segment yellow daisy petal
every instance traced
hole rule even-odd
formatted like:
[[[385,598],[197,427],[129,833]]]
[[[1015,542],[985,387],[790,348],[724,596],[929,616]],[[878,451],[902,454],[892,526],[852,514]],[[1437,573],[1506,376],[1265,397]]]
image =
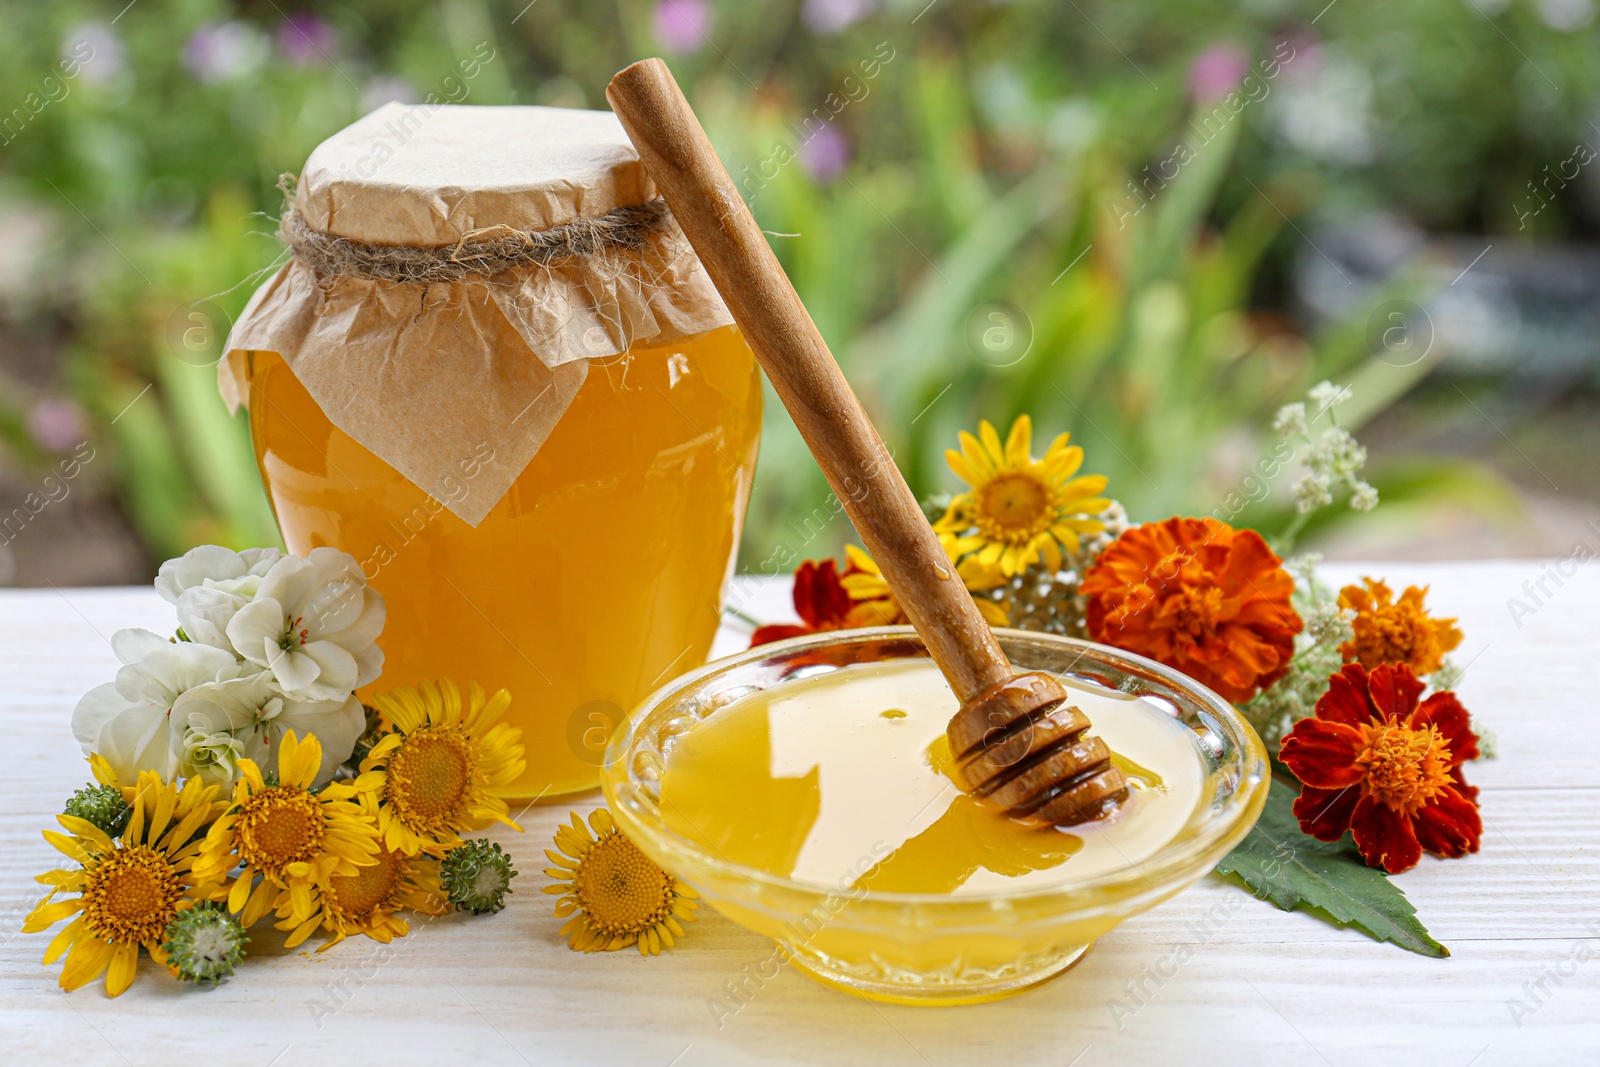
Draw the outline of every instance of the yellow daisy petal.
[[[979,480],[985,480],[995,473],[995,460],[979,440],[964,430],[959,436],[962,454],[973,471],[979,476]]]
[[[46,965],[54,963],[71,945],[80,934],[85,925],[85,921],[81,916],[75,919],[54,936],[48,946],[41,962]]]
[[[56,818],[59,824],[68,831],[88,844],[90,848],[102,852],[113,851],[116,847],[113,839],[98,827],[84,819],[64,814],[58,814]]]
[[[1031,433],[1032,429],[1030,416],[1024,414],[1017,418],[1009,431],[1004,450],[1004,458],[1007,465],[1016,466],[1031,462]]]
[[[1040,539],[1039,546],[1041,550],[1044,564],[1052,574],[1058,572],[1062,569],[1062,557],[1056,541],[1052,536],[1045,536]]]
[[[172,789],[162,789],[157,797],[149,827],[148,836],[151,840],[159,839],[168,826],[177,804],[178,792]]]
[[[103,785],[110,785],[120,787],[121,783],[107,760],[98,753],[91,753],[88,759],[92,773],[96,781]]]
[[[986,454],[996,466],[1003,466],[1005,462],[1004,448],[997,432],[991,423],[986,420],[981,420],[979,427],[979,436]]]
[[[257,764],[252,760],[246,758],[238,760],[238,767],[242,781],[249,787],[252,792],[260,792],[266,788],[263,776]]]
[[[975,486],[983,481],[983,477],[975,471],[964,455],[954,450],[946,450],[945,455],[946,461],[951,471],[959,478],[970,486]]]
[[[229,911],[236,914],[242,909],[249,898],[251,888],[252,872],[247,868],[243,873],[238,876],[230,889],[227,899],[227,906]]]
[[[136,970],[139,945],[135,943],[118,945],[111,956],[106,976],[106,986],[108,995],[112,997],[120,996],[132,983]]]
[[[1098,475],[1087,475],[1073,479],[1062,486],[1059,492],[1065,497],[1095,497],[1104,490],[1108,483],[1108,479],[1104,476]]]
[[[21,928],[23,933],[32,933],[41,932],[54,925],[62,919],[81,911],[83,906],[81,899],[75,897],[70,899],[40,904],[33,909],[26,918]]]
[[[81,936],[74,942],[63,966],[59,981],[60,988],[70,992],[77,989],[98,977],[106,970],[115,946],[94,936]]]
[[[320,913],[304,920],[294,927],[293,931],[285,940],[285,948],[295,948],[305,941],[323,921],[323,917]]]
[[[308,789],[313,786],[322,762],[322,755],[320,742],[314,734],[308,734],[300,743],[295,760],[288,773],[293,777],[285,780],[285,784],[292,784]]]

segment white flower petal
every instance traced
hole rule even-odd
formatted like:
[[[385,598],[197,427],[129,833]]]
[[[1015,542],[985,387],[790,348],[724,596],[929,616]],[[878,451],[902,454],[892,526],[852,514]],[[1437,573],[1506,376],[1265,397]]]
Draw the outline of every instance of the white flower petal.
[[[286,682],[282,671],[276,671],[286,695],[294,699],[344,702],[356,686],[358,668],[354,657],[338,645],[325,641],[313,641],[298,649],[299,657],[315,664],[317,669],[315,676],[302,684],[292,686]]]
[[[278,697],[269,672],[261,672],[247,677],[207,683],[192,688],[178,695],[173,705],[173,719],[189,726],[199,726],[209,733],[238,731],[252,726],[257,720],[264,705]]]
[[[177,601],[177,614],[180,626],[191,641],[232,652],[236,652],[226,633],[227,626],[237,612],[248,603],[247,598],[212,586],[199,586],[185,590]]]
[[[272,566],[262,580],[257,592],[257,599],[270,598],[278,602],[286,614],[296,613],[309,595],[329,578],[319,578],[313,565],[308,557],[285,556]]]
[[[352,688],[358,689],[370,684],[380,676],[383,668],[384,656],[382,649],[375,644],[370,644],[354,654],[357,672]]]
[[[253,548],[242,550],[239,554],[241,560],[247,568],[247,574],[256,577],[263,577],[277,561],[283,557],[282,551],[274,546],[265,548]]]
[[[121,781],[132,783],[140,771],[154,770],[170,781],[175,774],[177,761],[171,750],[168,715],[165,708],[137,704],[111,719],[102,730],[96,742],[96,751],[109,762]]]
[[[285,650],[269,642],[266,647],[269,668],[285,693],[293,693],[307,690],[316,683],[321,672],[321,665],[300,647]]]
[[[336,633],[330,633],[323,635],[354,654],[375,642],[380,635],[386,622],[386,604],[381,594],[370,586],[363,586],[362,609],[360,614],[341,630]]]
[[[241,757],[253,760],[260,767],[268,767],[275,766],[275,755],[278,738],[272,736],[272,723],[265,723],[238,735],[242,748]]]
[[[340,764],[349,757],[365,726],[365,715],[359,700],[353,696],[342,702],[321,702],[313,703],[285,700],[283,711],[269,725],[274,747],[285,731],[293,729],[301,739],[309,734],[317,736],[322,749],[322,762],[316,783],[320,786],[330,780]]]
[[[153,651],[170,646],[169,640],[149,630],[137,628],[120,629],[112,635],[111,642],[113,650],[123,664],[131,664],[137,662]]]
[[[314,636],[327,637],[354,625],[360,620],[365,604],[365,585],[348,581],[337,581],[314,591],[297,614],[303,625]]]
[[[74,710],[72,718],[73,732],[87,754],[94,750],[104,726],[113,718],[136,705],[121,695],[116,683],[106,683],[92,689],[81,698]]]
[[[263,579],[259,595],[278,598],[289,616],[301,615],[313,597],[326,586],[343,581],[359,586],[366,581],[354,556],[329,547],[319,547],[304,557],[285,557],[272,566]]]
[[[201,684],[235,676],[239,673],[238,661],[231,653],[208,646],[191,643],[163,643],[138,661],[123,667],[118,673],[116,684],[119,692],[131,701],[144,700],[166,711],[180,693]]]
[[[202,584],[207,580],[222,580],[239,578],[250,570],[250,566],[241,555],[221,546],[205,545],[191,550],[183,556],[163,563],[154,584],[158,593],[170,603],[176,603],[184,590]]]
[[[283,605],[275,598],[258,594],[257,598],[239,608],[226,625],[226,634],[234,649],[247,660],[260,666],[269,666],[268,653],[264,648],[277,649],[287,626]],[[279,565],[291,562],[295,557],[286,557]]]

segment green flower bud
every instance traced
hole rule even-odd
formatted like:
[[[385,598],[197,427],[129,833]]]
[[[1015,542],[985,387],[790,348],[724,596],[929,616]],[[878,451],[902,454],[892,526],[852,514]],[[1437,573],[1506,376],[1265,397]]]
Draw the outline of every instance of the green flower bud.
[[[488,914],[500,911],[504,906],[504,896],[510,892],[510,883],[517,873],[508,857],[498,844],[479,839],[466,841],[447,853],[440,866],[441,883],[449,900],[460,910],[476,914]]]
[[[123,798],[121,790],[115,786],[92,784],[76,791],[64,806],[64,814],[86,820],[113,838],[118,837],[127,826],[131,813],[130,807]]]
[[[245,946],[249,940],[239,920],[219,905],[212,902],[203,902],[180,913],[167,926],[163,948],[181,980],[199,984],[209,982],[214,986],[223,978],[232,974],[245,953]]]

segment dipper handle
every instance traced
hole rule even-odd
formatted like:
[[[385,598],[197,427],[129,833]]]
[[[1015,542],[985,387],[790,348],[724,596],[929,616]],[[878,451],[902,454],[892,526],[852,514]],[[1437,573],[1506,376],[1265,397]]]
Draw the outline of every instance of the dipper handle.
[[[946,732],[958,765],[953,774],[965,790],[1015,820],[1038,826],[1074,824],[1107,816],[1128,796],[1126,783],[1102,740],[1088,735],[1089,719],[1066,703],[1069,694],[1057,679],[1045,674],[1016,675],[746,206],[664,62],[649,58],[616,74],[606,95],[656,183],[895,595],[961,703]]]
[[[649,58],[628,67],[613,77],[606,95],[653,178],[896,597],[962,703],[1012,678],[1014,673],[949,558],[721,162],[664,61]]]

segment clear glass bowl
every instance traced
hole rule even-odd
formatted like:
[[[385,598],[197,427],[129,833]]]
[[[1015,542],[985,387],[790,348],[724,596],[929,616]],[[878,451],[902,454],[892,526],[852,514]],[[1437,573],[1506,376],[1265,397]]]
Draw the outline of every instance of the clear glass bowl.
[[[1254,825],[1266,798],[1269,768],[1262,740],[1228,703],[1198,683],[1156,662],[1106,646],[1051,635],[1012,630],[996,631],[1001,645],[1018,670],[1044,670],[1081,684],[1097,685],[1143,696],[1193,729],[1206,775],[1196,812],[1175,839],[1147,860],[1117,871],[1044,889],[963,896],[877,892],[798,881],[733,863],[664,826],[659,805],[659,781],[675,740],[715,710],[757,690],[784,685],[850,664],[927,657],[925,647],[910,626],[812,635],[754,648],[682,676],[645,699],[609,743],[602,777],[606,801],[625,832],[655,861],[698,890],[709,904],[732,921],[777,941],[783,956],[828,985],[876,999],[922,1004],[972,1003],[1012,994],[1063,971],[1116,924],[1167,899],[1208,873]]]

